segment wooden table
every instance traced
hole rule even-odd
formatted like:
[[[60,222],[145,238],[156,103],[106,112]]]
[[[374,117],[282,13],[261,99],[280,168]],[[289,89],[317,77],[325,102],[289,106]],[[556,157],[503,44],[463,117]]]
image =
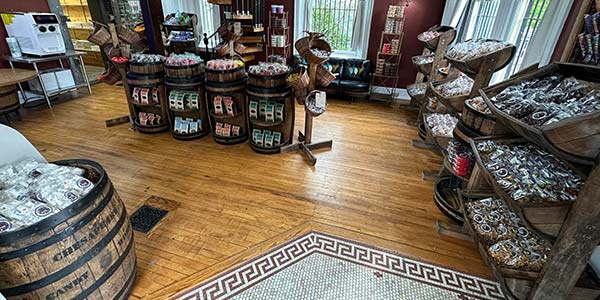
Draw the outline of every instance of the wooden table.
[[[6,115],[9,122],[8,113],[15,111],[18,112],[20,105],[18,94],[14,86],[22,82],[37,78],[37,72],[33,70],[20,69],[0,68],[0,115]]]

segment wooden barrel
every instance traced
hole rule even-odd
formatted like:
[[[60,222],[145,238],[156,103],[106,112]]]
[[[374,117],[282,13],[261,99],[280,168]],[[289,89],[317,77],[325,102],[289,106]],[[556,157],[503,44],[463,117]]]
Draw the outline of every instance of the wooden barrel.
[[[10,85],[6,86],[0,87],[0,114],[6,112],[10,112],[15,110],[19,108],[20,106],[17,90],[17,85]]]
[[[159,85],[163,83],[164,79],[164,73],[160,72],[151,74],[143,74],[128,72],[126,76],[128,84],[133,87],[151,87]]]
[[[198,76],[191,78],[172,78],[168,77],[165,79],[165,83],[168,95],[173,92],[185,92],[187,91],[197,93],[200,97],[198,104],[198,109],[187,108],[183,110],[174,110],[169,107],[169,111],[171,126],[171,133],[174,138],[180,140],[191,140],[203,137],[210,133],[210,122],[208,112],[207,104],[205,100],[204,79],[205,78]],[[183,119],[190,118],[201,121],[201,128],[196,133],[190,134],[179,134],[175,129],[175,117],[180,117]]]
[[[172,78],[191,78],[199,76],[203,76],[205,70],[204,63],[198,63],[198,64],[182,66],[175,66],[165,65],[165,72],[167,77]]]
[[[218,143],[226,145],[238,144],[244,142],[248,139],[248,130],[246,90],[247,77],[243,77],[242,79],[234,82],[221,83],[207,80],[205,87],[206,93],[206,101],[209,112],[211,128],[214,140]],[[236,127],[240,129],[236,136],[231,129],[227,137],[218,125]],[[232,114],[228,114],[225,102],[227,98],[233,100],[233,107]],[[221,112],[215,106],[215,101],[219,102],[220,98]]]
[[[205,72],[207,81],[217,83],[236,82],[240,80],[246,80],[247,77],[245,67],[241,65],[240,67],[228,70],[214,70],[206,68]]]
[[[139,63],[129,62],[128,65],[128,70],[130,73],[143,74],[149,74],[160,73],[164,72],[164,64],[163,62],[151,63]]]
[[[164,83],[164,72],[143,74],[128,72],[126,75],[130,93],[136,90],[134,88],[139,88],[152,89],[156,88],[158,92],[158,104],[152,105],[141,105],[129,100],[134,104],[130,106],[130,110],[133,110],[135,129],[139,132],[149,134],[160,133],[169,130],[169,123],[166,108],[166,95]],[[144,125],[140,123],[138,116],[140,112],[151,113],[160,115],[162,119],[160,124]]]
[[[440,211],[452,220],[458,224],[462,225],[464,221],[464,217],[461,210],[459,198],[458,194],[456,190],[460,185],[460,180],[456,178],[452,177],[447,177],[439,180],[435,187],[434,198],[434,202]]]
[[[276,75],[269,75],[271,76],[248,73],[248,85],[257,87],[262,88],[272,88],[283,87],[288,85],[287,80],[288,72]]]
[[[61,165],[77,166],[86,170],[84,176],[95,184],[94,188],[84,197],[58,213],[31,226],[15,231],[0,234],[0,293],[9,300],[38,299],[52,300],[65,299],[127,299],[136,273],[136,261],[132,228],[124,205],[102,167],[95,162],[84,160],[68,160],[55,163]]]
[[[295,112],[294,99],[292,93],[292,87],[288,85],[282,87],[267,89],[248,85],[247,89],[248,101],[248,108],[249,132],[253,134],[250,139],[250,146],[255,152],[263,154],[269,154],[280,153],[281,147],[292,143],[293,139],[293,131],[295,120]],[[272,104],[275,108],[275,115],[272,121],[266,120],[266,116],[261,116],[261,103]],[[277,143],[275,138],[267,143],[265,135],[262,141],[258,142],[254,134],[257,129],[261,134],[268,130],[273,137],[277,133],[279,142]],[[257,108],[256,114],[252,115],[252,110]],[[279,105],[279,111],[276,109]]]

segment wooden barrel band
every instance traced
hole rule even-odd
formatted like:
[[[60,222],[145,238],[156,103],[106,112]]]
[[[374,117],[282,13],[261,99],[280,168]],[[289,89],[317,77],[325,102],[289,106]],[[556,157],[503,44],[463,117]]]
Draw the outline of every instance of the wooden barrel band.
[[[29,293],[53,283],[72,273],[78,269],[100,253],[115,237],[118,234],[126,220],[128,220],[126,210],[122,209],[121,215],[116,225],[111,229],[109,233],[100,240],[94,247],[84,254],[76,259],[73,263],[58,271],[48,276],[24,285],[1,290],[0,291],[5,296],[10,297]],[[131,223],[127,222],[125,226],[129,227]],[[130,248],[131,244],[127,247]],[[133,233],[131,239],[133,239]],[[128,249],[125,253],[128,253]]]
[[[0,246],[8,246],[13,245],[15,241],[32,236],[41,231],[46,229],[53,228],[69,219],[73,216],[79,213],[89,206],[93,201],[97,200],[99,194],[103,191],[107,184],[108,178],[100,165],[92,161],[84,160],[78,160],[84,162],[88,165],[93,166],[100,174],[100,178],[92,190],[83,198],[58,213],[31,226],[17,231],[0,234]],[[60,165],[68,165],[72,162],[68,160],[54,162]]]
[[[27,247],[17,250],[0,254],[0,262],[2,262],[27,255],[29,253],[41,250],[58,242],[78,231],[89,224],[99,213],[103,211],[106,206],[110,203],[114,193],[114,187],[111,185],[108,193],[98,206],[88,214],[72,225],[44,240],[38,242]]]
[[[118,268],[122,266],[123,261],[129,256],[132,248],[134,244],[134,235],[132,234],[129,240],[128,246],[123,253],[104,273],[96,282],[80,294],[72,299],[75,300],[80,300],[84,299],[92,293],[98,290],[98,288],[108,280],[115,272]],[[125,284],[123,288],[119,293],[122,292],[128,288],[128,284]],[[133,272],[128,281],[134,278],[134,274]],[[136,266],[134,262],[134,271]],[[113,299],[119,299],[117,296]]]

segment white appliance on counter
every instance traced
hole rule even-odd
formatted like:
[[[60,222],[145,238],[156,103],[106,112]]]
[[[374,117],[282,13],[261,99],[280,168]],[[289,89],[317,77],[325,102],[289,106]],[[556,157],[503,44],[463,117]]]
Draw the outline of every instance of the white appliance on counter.
[[[2,19],[9,37],[16,38],[21,49],[22,53],[37,56],[43,56],[59,54],[63,54],[66,50],[59,23],[57,16],[51,13],[1,13]]]

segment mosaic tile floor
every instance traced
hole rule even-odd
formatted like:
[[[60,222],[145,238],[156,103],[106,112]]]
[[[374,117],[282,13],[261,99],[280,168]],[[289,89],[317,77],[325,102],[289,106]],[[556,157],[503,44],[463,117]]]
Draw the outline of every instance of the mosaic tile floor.
[[[499,285],[495,282],[407,258],[359,243],[320,233],[312,232],[282,245],[256,258],[223,273],[179,295],[177,300],[207,300],[211,299],[258,300],[284,299],[288,300],[337,299],[386,299],[431,300],[505,299]]]

